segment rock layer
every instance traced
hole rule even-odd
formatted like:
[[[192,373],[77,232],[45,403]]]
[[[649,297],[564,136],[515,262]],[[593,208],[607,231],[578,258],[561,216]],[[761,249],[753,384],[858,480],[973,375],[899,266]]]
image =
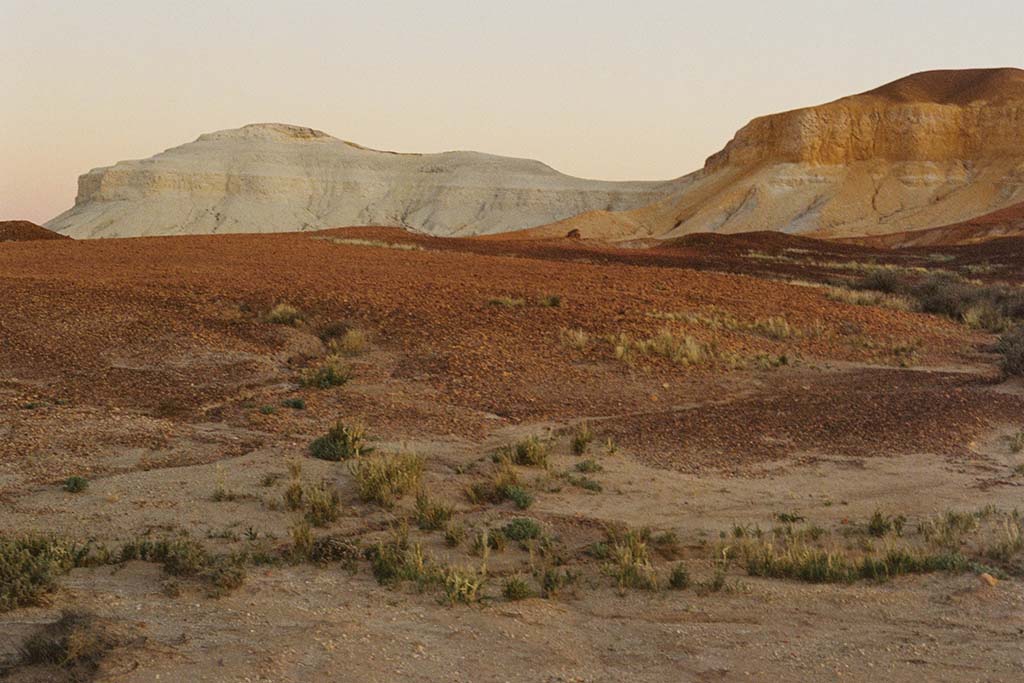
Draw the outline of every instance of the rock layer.
[[[864,94],[848,97],[828,104],[758,118],[740,130],[722,151],[710,157],[702,170],[688,177],[673,195],[638,210],[614,214],[597,212],[566,221],[541,232],[578,229],[585,235],[613,238],[674,236],[701,231],[740,232],[769,229],[826,236],[866,235],[919,229],[962,221],[1024,200],[1024,71],[1011,69],[927,72],[913,75]]]
[[[76,206],[47,223],[48,227],[77,238],[233,232],[263,232],[305,230],[350,225],[396,226],[438,235],[461,235],[508,231],[551,222],[592,209],[621,210],[642,206],[670,192],[671,184],[590,181],[566,176],[539,162],[477,153],[403,154],[371,150],[312,129],[280,124],[256,124],[200,136],[197,140],[146,159],[92,170],[80,177]]]

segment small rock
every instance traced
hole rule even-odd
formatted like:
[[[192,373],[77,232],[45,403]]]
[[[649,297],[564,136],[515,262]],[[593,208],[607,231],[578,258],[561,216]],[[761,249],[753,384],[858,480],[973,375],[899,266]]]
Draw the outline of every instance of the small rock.
[[[979,575],[980,581],[985,584],[992,587],[996,586],[1000,582],[995,577],[988,573],[983,573]]]

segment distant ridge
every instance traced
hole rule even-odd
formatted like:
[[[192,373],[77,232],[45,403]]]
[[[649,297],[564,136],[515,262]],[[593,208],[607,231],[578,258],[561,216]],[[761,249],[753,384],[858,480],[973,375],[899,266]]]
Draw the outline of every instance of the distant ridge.
[[[31,222],[19,220],[11,221],[0,221],[0,242],[39,240],[67,239],[67,237]]]

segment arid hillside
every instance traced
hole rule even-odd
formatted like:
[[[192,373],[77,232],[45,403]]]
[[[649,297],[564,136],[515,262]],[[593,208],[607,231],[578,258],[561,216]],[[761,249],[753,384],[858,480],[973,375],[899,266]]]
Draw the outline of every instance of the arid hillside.
[[[835,237],[884,234],[958,223],[1024,200],[1024,72],[1016,68],[928,72],[912,75],[872,91],[826,104],[758,118],[740,130],[722,151],[710,157],[702,170],[685,178],[685,185],[664,199],[637,210],[617,213],[593,212],[535,231],[534,235],[558,235],[577,228],[585,235],[611,239],[674,236],[692,232],[733,232],[771,230]]]
[[[276,680],[456,681],[877,680],[1019,681],[1024,623],[1024,523],[1016,510],[1024,477],[1024,239],[1006,238],[993,259],[990,244],[893,251],[774,233],[691,235],[629,250],[589,240],[443,239],[378,227],[323,232],[7,243],[0,250],[0,614],[0,675],[11,681]]]
[[[911,247],[947,246],[979,243],[999,238],[1024,236],[1024,203],[1018,204],[959,223],[918,231],[893,233],[869,237],[855,238],[850,240],[865,245],[898,249]]]

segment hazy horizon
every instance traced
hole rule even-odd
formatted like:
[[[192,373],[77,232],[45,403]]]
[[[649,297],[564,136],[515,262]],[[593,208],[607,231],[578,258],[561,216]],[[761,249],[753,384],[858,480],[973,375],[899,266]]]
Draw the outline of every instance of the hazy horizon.
[[[308,126],[372,148],[421,153],[461,149],[537,159],[567,174],[600,179],[667,179],[696,170],[752,117],[820,103],[870,89],[908,74],[929,69],[1023,66],[1015,32],[1024,22],[1024,9],[995,2],[864,3],[825,11],[813,2],[729,3],[693,9],[662,1],[636,3],[626,11],[619,3],[526,2],[492,8],[461,0],[422,5],[402,2],[354,3],[312,2],[286,6],[261,0],[243,6],[220,2],[187,2],[153,7],[117,1],[64,7],[59,3],[0,0],[0,80],[4,94],[0,132],[0,220],[22,218],[43,223],[73,205],[78,174],[125,159],[143,158],[216,130],[269,121]]]

